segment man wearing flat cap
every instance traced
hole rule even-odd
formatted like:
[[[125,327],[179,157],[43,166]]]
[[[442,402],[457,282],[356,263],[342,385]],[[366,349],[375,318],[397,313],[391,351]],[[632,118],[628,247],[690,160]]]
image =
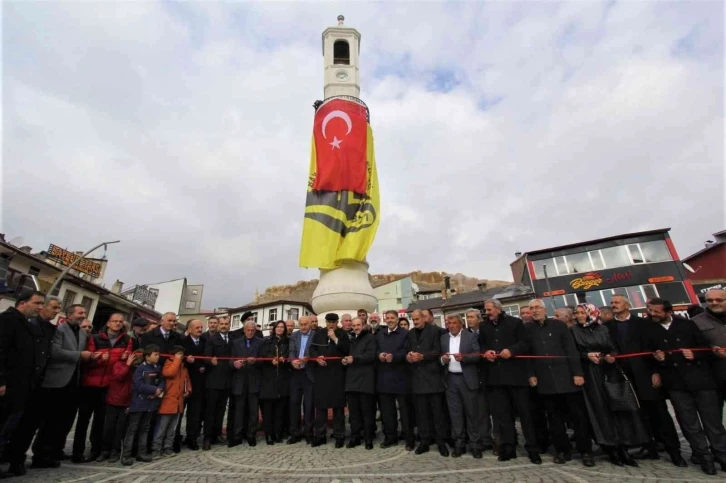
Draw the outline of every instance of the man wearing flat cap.
[[[133,351],[139,348],[140,339],[146,331],[150,322],[147,319],[140,317],[137,318],[132,321],[132,330],[130,334],[130,338],[132,339],[133,347]]]
[[[328,409],[333,408],[333,434],[336,441],[336,448],[344,447],[345,431],[344,408],[346,403],[345,392],[345,378],[344,367],[340,359],[323,359],[327,357],[343,358],[349,356],[350,346],[350,339],[343,329],[338,328],[338,314],[330,313],[325,316],[327,330],[319,330],[314,334],[309,352],[311,361],[316,359],[314,390],[315,421],[314,426],[314,433],[315,437],[312,447],[319,446],[327,443],[326,434],[326,428]]]

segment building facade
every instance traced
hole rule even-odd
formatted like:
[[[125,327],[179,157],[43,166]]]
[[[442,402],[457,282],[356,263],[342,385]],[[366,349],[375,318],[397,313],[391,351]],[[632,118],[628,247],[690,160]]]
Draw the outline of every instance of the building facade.
[[[407,276],[393,281],[380,284],[374,284],[373,289],[378,302],[376,312],[382,313],[388,310],[394,310],[398,311],[407,308],[409,304],[413,302],[414,298],[413,282],[411,276]]]
[[[682,260],[686,271],[686,276],[692,283],[701,304],[705,303],[705,295],[708,290],[715,288],[722,288],[726,287],[726,230],[713,234],[713,240],[707,241],[704,248]]]
[[[634,314],[646,316],[646,301],[656,296],[670,301],[679,315],[684,315],[688,305],[699,302],[691,283],[686,277],[683,267],[669,234],[670,228],[627,234],[528,252],[519,256],[511,265],[515,282],[530,286],[537,297],[543,299],[551,316],[556,308],[576,305],[585,301],[598,307],[610,305],[610,299],[616,294],[628,296]]]
[[[203,285],[189,285],[186,278],[181,278],[152,284],[134,286],[121,292],[124,297],[143,304],[150,304],[159,313],[173,312],[179,315],[189,315],[200,314],[202,310]]]
[[[249,304],[239,307],[226,310],[230,317],[231,331],[242,327],[241,320],[241,316],[247,312],[252,312],[252,316],[258,327],[265,332],[270,322],[281,320],[297,320],[301,317],[313,314],[312,305],[308,302],[280,299],[265,302]]]

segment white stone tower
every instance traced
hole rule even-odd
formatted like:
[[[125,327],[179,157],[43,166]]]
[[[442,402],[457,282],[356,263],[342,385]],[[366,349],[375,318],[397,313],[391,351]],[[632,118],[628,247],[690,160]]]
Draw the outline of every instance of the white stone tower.
[[[367,262],[345,261],[341,267],[333,270],[320,270],[320,280],[312,298],[313,309],[319,315],[334,312],[338,314],[350,313],[354,318],[358,309],[364,309],[371,313],[376,309],[377,301],[368,276],[368,266]],[[349,96],[360,100],[360,34],[356,29],[344,25],[344,16],[339,14],[337,26],[327,28],[322,34],[324,65],[324,99],[338,96]]]

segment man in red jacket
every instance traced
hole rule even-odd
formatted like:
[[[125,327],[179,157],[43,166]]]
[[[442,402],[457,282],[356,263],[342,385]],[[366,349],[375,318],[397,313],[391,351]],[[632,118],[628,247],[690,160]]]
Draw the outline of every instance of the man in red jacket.
[[[99,456],[102,449],[107,390],[113,376],[113,367],[116,362],[127,357],[129,353],[133,351],[133,342],[125,330],[125,315],[120,313],[113,313],[109,318],[104,328],[89,338],[87,350],[92,353],[98,353],[102,355],[88,363],[83,367],[82,388],[73,446],[72,463],[94,462]],[[91,451],[88,457],[84,457],[87,431],[92,415],[93,419],[91,431]]]

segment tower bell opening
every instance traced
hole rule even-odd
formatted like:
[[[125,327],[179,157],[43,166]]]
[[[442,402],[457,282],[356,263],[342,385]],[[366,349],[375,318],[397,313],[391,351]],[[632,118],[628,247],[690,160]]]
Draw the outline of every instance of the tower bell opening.
[[[334,42],[333,50],[334,64],[350,65],[350,48],[348,42],[344,40],[338,40]]]

